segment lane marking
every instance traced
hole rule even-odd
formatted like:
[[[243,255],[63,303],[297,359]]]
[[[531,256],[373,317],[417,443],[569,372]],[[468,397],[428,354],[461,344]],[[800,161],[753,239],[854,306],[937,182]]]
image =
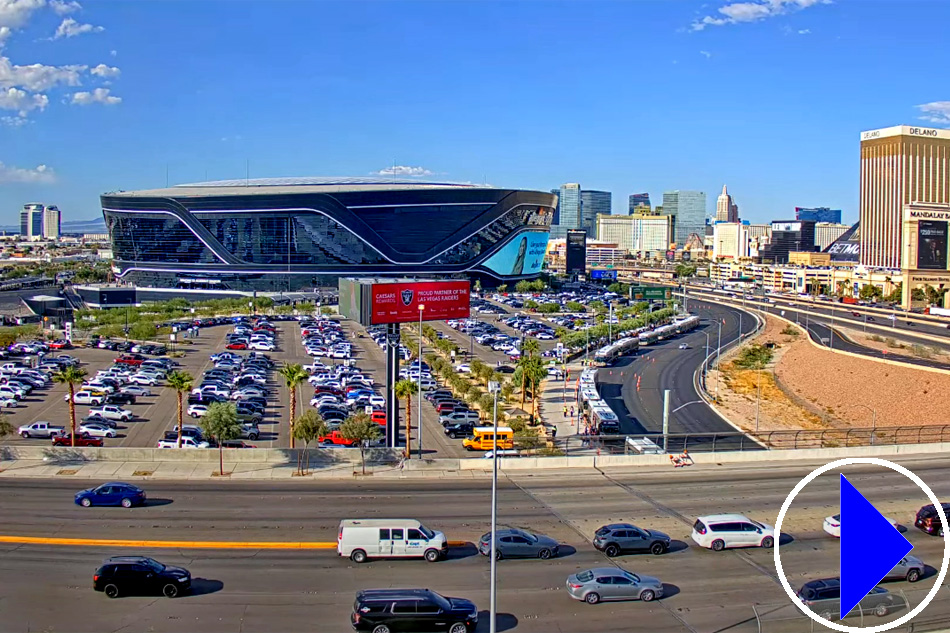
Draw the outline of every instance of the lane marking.
[[[245,542],[233,541],[164,541],[113,539],[94,539],[20,536],[16,535],[0,535],[0,543],[35,545],[70,546],[131,547],[189,549],[262,549],[277,550],[288,549],[292,550],[307,549],[321,550],[337,548],[337,542],[295,542],[251,541]],[[448,541],[449,547],[464,547],[471,544],[467,541]]]

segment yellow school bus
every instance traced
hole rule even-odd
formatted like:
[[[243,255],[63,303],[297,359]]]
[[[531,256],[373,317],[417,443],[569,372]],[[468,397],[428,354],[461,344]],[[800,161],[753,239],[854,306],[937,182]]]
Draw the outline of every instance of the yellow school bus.
[[[463,442],[463,446],[470,451],[487,451],[495,448],[494,427],[487,426],[473,428],[473,435],[467,438]],[[513,436],[515,432],[509,427],[498,427],[497,431],[498,437],[498,444],[497,448],[502,450],[514,448]]]

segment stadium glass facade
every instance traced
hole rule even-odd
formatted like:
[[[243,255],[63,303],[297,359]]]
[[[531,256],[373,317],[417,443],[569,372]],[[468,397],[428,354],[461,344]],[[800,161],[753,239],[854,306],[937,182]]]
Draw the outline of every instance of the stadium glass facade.
[[[143,287],[212,287],[241,290],[290,291],[320,286],[335,286],[339,275],[388,276],[465,274],[506,280],[532,277],[538,275],[557,198],[549,193],[454,184],[375,179],[270,179],[203,183],[147,191],[109,193],[101,197],[105,221],[112,241],[115,273],[121,279]]]

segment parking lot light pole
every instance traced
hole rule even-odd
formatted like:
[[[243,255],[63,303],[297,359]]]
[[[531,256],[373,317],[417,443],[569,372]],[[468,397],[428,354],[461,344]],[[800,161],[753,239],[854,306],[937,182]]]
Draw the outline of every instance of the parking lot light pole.
[[[422,375],[423,339],[422,331],[423,325],[423,320],[424,304],[418,304],[419,316],[419,339],[418,362],[418,378],[417,382],[418,392],[418,458],[422,459],[423,450],[422,431],[422,389],[421,385]],[[408,422],[411,426],[411,421]]]
[[[498,448],[497,439],[498,421],[498,413],[497,408],[500,383],[496,381],[489,381],[487,390],[494,396],[493,409],[493,455],[491,507],[491,537],[490,560],[490,612],[489,619],[490,633],[496,633],[496,566],[497,562],[496,553],[497,500]]]

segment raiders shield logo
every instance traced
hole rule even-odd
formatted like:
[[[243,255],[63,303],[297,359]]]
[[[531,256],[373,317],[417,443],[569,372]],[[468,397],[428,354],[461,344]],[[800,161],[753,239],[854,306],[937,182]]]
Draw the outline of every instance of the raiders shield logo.
[[[412,302],[414,292],[410,289],[406,289],[401,292],[401,298],[405,306],[409,306]]]

